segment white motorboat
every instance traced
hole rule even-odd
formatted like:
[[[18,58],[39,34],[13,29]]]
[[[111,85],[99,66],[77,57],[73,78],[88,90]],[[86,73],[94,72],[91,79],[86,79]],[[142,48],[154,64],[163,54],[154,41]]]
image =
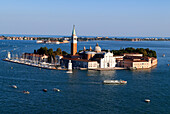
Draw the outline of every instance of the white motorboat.
[[[145,102],[150,102],[150,99],[145,99]]]
[[[52,90],[60,92],[60,89],[55,88]]]
[[[12,85],[11,87],[16,89],[18,87],[16,85]]]
[[[103,84],[127,84],[127,81],[121,80],[105,80],[104,79]]]

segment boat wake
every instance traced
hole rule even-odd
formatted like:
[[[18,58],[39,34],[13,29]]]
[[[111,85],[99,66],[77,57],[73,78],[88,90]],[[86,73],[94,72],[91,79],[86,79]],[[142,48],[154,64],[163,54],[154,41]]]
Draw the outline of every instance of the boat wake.
[[[0,52],[6,52],[8,50],[3,50]]]

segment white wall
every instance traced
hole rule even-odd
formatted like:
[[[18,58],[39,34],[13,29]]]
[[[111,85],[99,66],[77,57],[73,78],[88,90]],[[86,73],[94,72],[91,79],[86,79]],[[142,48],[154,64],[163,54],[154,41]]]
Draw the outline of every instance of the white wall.
[[[105,53],[104,58],[103,57],[100,61],[100,68],[111,68],[115,67],[116,63],[116,60],[114,56],[113,58],[113,53],[107,52],[109,53]]]
[[[88,69],[92,69],[97,68],[97,61],[92,61],[94,62],[88,62]]]

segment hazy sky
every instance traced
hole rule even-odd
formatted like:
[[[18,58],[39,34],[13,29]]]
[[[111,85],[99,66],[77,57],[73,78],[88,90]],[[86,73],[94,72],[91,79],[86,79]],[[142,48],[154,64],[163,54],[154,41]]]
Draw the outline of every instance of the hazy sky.
[[[145,36],[153,36],[170,37],[170,0],[0,0],[0,34],[24,34],[41,35],[71,35],[73,23],[76,25],[76,31],[78,36]]]

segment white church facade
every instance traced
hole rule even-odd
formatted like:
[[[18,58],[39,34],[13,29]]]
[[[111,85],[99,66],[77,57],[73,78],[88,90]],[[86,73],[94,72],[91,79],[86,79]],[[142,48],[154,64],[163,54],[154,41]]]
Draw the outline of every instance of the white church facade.
[[[101,58],[100,63],[100,68],[112,68],[116,66],[116,60],[114,56],[113,58],[113,53],[109,52],[107,52],[104,54],[104,58]]]

